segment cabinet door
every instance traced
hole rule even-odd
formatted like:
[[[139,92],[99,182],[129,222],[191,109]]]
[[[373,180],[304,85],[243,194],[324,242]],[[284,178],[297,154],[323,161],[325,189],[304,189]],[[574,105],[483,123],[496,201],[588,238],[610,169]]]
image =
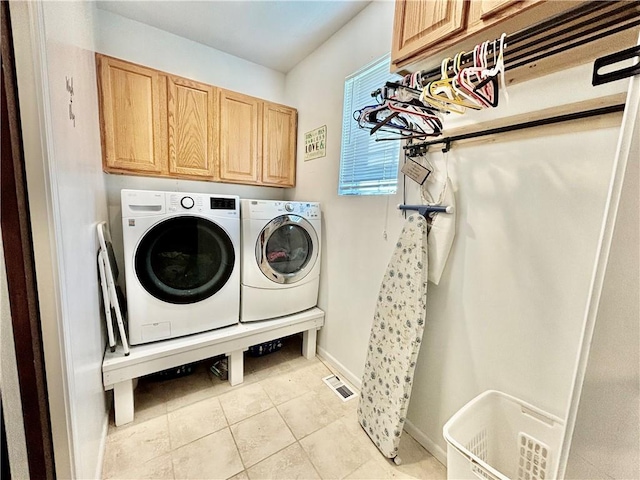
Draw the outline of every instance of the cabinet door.
[[[295,185],[297,114],[296,109],[265,102],[263,108],[263,151],[262,174],[262,184],[291,187]]]
[[[111,58],[97,55],[98,69],[100,111],[102,119],[101,128],[103,147],[103,164],[106,171],[127,171],[145,173],[158,173],[162,172],[163,148],[165,140],[165,128],[162,122],[163,116],[161,112],[164,97],[161,92],[164,80],[156,71]]]
[[[217,130],[215,125],[216,113],[216,89],[208,85],[169,75],[167,95],[169,173],[213,179],[217,178],[217,153],[216,144]]]
[[[233,182],[250,183],[258,183],[261,175],[261,162],[260,147],[261,143],[260,114],[261,102],[255,98],[226,90],[220,89],[219,100],[220,158],[220,179]]]
[[[396,63],[464,29],[466,25],[466,18],[467,2],[463,0],[396,0],[392,50],[392,63]]]
[[[480,4],[481,18],[484,19],[488,17],[493,16],[501,10],[507,7],[516,4],[521,0],[480,0]]]

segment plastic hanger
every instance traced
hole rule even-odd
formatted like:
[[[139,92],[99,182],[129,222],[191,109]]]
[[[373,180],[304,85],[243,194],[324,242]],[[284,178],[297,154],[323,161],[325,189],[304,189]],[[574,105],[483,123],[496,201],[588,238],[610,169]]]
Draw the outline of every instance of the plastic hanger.
[[[474,67],[470,67],[463,69],[460,73],[460,83],[477,98],[480,103],[485,107],[496,107],[498,103],[498,86],[496,76],[487,77],[487,65],[488,67],[487,55],[489,42],[485,42],[481,45],[477,45],[474,49]]]
[[[405,116],[409,122],[425,123],[423,129],[432,129],[431,134],[439,134],[442,129],[442,122],[437,111],[424,105],[419,99],[416,94],[417,90],[412,88],[408,91],[405,86],[395,89],[386,88],[382,90],[382,94],[384,101],[388,108]],[[411,74],[414,79],[416,74]]]
[[[402,129],[408,127],[407,122],[402,118],[396,118],[398,115],[391,116],[394,112],[389,109],[386,103],[368,106],[358,111],[354,112],[354,116],[361,128],[371,128],[381,124],[386,125],[390,128],[395,128]],[[356,118],[356,113],[359,116]]]
[[[452,81],[452,86],[458,95],[477,105],[477,109],[481,109],[487,106],[486,102],[474,92],[474,85],[469,81],[471,77],[470,73],[477,69],[475,50],[478,49],[478,45],[474,51],[474,67],[461,68],[461,59],[465,52],[458,53],[454,58],[454,72],[455,74]]]
[[[427,84],[423,86],[419,99],[422,103],[443,113],[449,113],[453,111],[456,113],[464,113],[465,108],[455,107],[450,107],[450,103],[445,102],[438,98],[435,98],[431,95],[430,90],[431,83],[427,83]],[[444,68],[446,68],[446,63],[449,59],[443,61]],[[446,70],[444,75],[446,77]],[[441,70],[443,68],[441,64]],[[441,78],[443,76],[441,73]]]
[[[505,46],[504,42],[506,37],[506,33],[503,33],[500,38],[499,54],[497,58],[494,62],[494,67],[490,69],[488,67],[483,75],[484,79],[486,79],[489,77],[497,77],[499,74],[501,81],[501,88],[504,94],[506,100],[508,101],[508,95],[506,87],[505,73],[504,56],[504,50]],[[495,43],[493,50],[495,55],[496,48]]]
[[[441,65],[441,79],[433,82],[430,82],[426,88],[428,89],[428,97],[434,99],[443,103],[448,110],[457,113],[464,113],[467,108],[475,109],[477,110],[481,108],[460,96],[454,89],[452,85],[452,78],[448,77],[447,70],[448,63],[453,60],[450,58],[445,58]]]
[[[423,123],[426,128],[432,130],[431,135],[440,135],[442,128],[442,121],[438,116],[434,114],[433,110],[427,108],[422,105],[418,105],[414,103],[406,103],[390,100],[389,99],[388,104],[390,110],[406,115],[410,116],[411,120],[417,123]]]
[[[476,77],[481,81],[474,87],[474,92],[480,97],[487,101],[488,105],[495,108],[498,104],[499,96],[499,91],[497,77],[494,75],[488,75],[487,71],[488,67],[488,55],[489,41],[483,43],[479,53],[478,58],[480,65],[484,70],[480,72],[479,77],[476,73]],[[495,56],[495,40],[494,43],[494,65],[497,60]]]
[[[402,84],[388,83],[373,93],[380,104],[366,107],[354,113],[360,127],[370,129],[372,134],[379,131],[399,134],[396,138],[406,138],[410,135],[414,138],[423,138],[427,136],[439,136],[442,132],[442,123],[436,112],[418,100],[417,90],[403,84],[416,82],[417,75],[413,74],[405,77]]]
[[[358,113],[357,121],[360,127],[371,130],[371,134],[383,133],[390,134],[390,136],[376,138],[376,140],[392,140],[412,138],[420,138],[424,139],[427,136],[433,136],[431,129],[426,131],[419,125],[397,112],[392,111],[387,104],[383,104],[363,108],[361,111],[354,112],[354,119]]]

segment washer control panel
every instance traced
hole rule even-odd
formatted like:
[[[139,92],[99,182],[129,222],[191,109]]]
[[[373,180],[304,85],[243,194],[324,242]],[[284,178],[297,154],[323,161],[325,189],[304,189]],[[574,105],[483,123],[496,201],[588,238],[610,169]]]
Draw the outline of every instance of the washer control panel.
[[[168,212],[185,212],[200,213],[204,214],[235,217],[239,216],[239,199],[237,196],[225,195],[215,195],[192,193],[173,192],[167,194],[167,208]]]
[[[192,197],[186,196],[180,200],[180,202],[181,206],[186,209],[190,209],[194,207],[195,203],[195,202]]]

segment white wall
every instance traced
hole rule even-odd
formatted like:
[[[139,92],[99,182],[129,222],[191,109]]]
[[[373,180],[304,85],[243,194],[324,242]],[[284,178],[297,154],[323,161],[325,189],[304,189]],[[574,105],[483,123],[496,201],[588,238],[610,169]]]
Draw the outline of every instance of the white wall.
[[[94,49],[94,5],[81,2],[46,2],[43,7],[47,46],[46,50],[53,149],[49,165],[52,178],[52,193],[58,212],[55,224],[60,243],[58,252],[60,265],[64,341],[67,354],[71,426],[76,478],[88,478],[100,471],[102,443],[106,428],[106,398],[101,379],[101,366],[105,343],[100,305],[96,255],[98,247],[96,224],[107,218],[105,181],[101,171],[101,151],[98,124],[98,111]],[[66,88],[66,79],[73,77],[74,92],[72,107],[75,117],[75,125],[69,117],[70,95]]]
[[[107,215],[104,179],[101,170],[95,66],[93,52],[93,4],[81,2],[32,3],[16,2],[11,11],[18,42],[16,57],[29,198],[51,418],[57,477],[94,478],[100,471],[102,444],[107,428],[106,401],[101,380],[101,365],[105,342],[99,304],[96,263],[97,241],[95,225]],[[66,88],[66,79],[73,77],[75,126],[69,117],[70,96]]]
[[[427,322],[408,417],[408,428],[442,460],[446,445],[441,434],[444,422],[476,394],[492,388],[508,392],[563,418],[568,407],[593,266],[619,128],[620,116],[520,132],[456,145],[447,156],[457,202],[457,235],[449,262],[439,286],[429,284]],[[327,312],[326,323],[319,336],[319,352],[343,369],[348,379],[358,384],[362,373],[379,284],[403,220],[394,205],[403,201],[401,193],[390,197],[338,197],[337,190],[344,77],[389,51],[394,6],[388,2],[374,2],[287,75],[287,98],[299,108],[299,136],[319,126],[327,124],[327,157],[303,163],[302,144],[299,140],[297,188],[286,197],[323,202],[323,269],[319,305]],[[459,125],[530,111],[623,91],[626,85],[612,84],[594,89],[590,84],[590,66],[510,87],[511,101],[492,112],[471,113],[458,120]],[[407,203],[419,202],[416,185],[407,180]],[[442,168],[444,159],[436,148],[430,158]]]
[[[323,214],[322,249],[322,271],[319,304],[326,312],[326,324],[320,332],[318,347],[323,355],[344,366],[345,374],[352,372],[357,378],[361,375],[378,288],[397,235],[401,228],[402,220],[393,209],[401,200],[401,194],[388,197],[346,197],[337,195],[344,81],[345,77],[388,52],[391,44],[391,30],[394,2],[374,2],[290,72],[287,76],[287,100],[298,107],[298,145],[297,182],[295,190],[286,192],[289,199],[321,201]],[[327,124],[327,157],[303,162],[303,133]],[[386,241],[383,236],[385,227],[390,234]]]
[[[284,74],[220,51],[133,20],[97,8],[96,13],[97,42],[96,47],[97,52],[112,56],[170,73],[275,102],[283,103],[285,78]]]

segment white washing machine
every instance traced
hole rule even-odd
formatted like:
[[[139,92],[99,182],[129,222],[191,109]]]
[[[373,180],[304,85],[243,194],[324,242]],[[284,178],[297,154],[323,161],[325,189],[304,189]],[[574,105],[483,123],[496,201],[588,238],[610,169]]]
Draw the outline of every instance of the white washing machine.
[[[308,309],[317,305],[320,270],[320,261],[321,215],[319,203],[254,200],[242,199],[241,204],[242,233],[241,318],[242,323],[279,317]]]
[[[205,331],[239,323],[240,277],[240,221],[239,196],[193,193],[121,190],[125,278],[126,283],[129,341],[133,345],[162,340]]]

